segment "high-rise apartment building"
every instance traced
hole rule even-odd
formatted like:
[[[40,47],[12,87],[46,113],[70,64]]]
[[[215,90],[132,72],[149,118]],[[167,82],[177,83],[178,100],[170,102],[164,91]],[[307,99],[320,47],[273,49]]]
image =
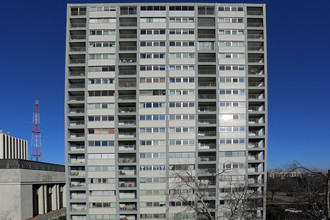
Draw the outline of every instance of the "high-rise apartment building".
[[[179,218],[194,219],[195,213],[189,206],[194,203],[198,207],[203,206],[201,199],[194,195],[202,188],[203,202],[215,219],[226,219],[235,193],[250,195],[239,203],[249,215],[245,219],[265,219],[266,158],[267,146],[267,85],[266,50],[265,5],[261,4],[178,3],[103,3],[99,4],[68,4],[67,11],[65,123],[66,127],[67,219],[175,219]],[[181,188],[173,176],[182,173],[182,181],[192,181],[199,186],[197,190],[186,186]],[[246,205],[244,201],[258,201],[256,207]]]

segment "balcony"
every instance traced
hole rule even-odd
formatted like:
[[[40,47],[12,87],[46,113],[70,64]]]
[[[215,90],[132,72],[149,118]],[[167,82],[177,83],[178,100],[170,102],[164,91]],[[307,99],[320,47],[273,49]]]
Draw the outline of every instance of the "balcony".
[[[74,179],[73,179],[70,184],[70,188],[82,188],[86,187],[86,182],[85,184],[84,180],[80,181],[78,181]]]
[[[264,95],[264,93],[260,93],[258,94],[249,94],[248,97],[249,99],[254,100],[261,100],[265,98]]]
[[[202,100],[215,99],[216,99],[216,94],[198,94],[198,98]]]
[[[252,149],[255,148],[264,148],[264,140],[262,139],[251,139],[253,140],[249,140],[248,147],[248,148]]]
[[[119,21],[119,26],[122,27],[136,27],[137,25],[137,18],[131,17],[133,18],[120,18]]]
[[[71,205],[71,212],[86,212],[86,205]]]
[[[260,54],[249,54],[248,58],[248,62],[251,63],[265,64],[264,63],[264,57],[262,54],[258,55]]]
[[[86,14],[86,8],[84,7],[79,7],[77,8],[71,8],[71,16],[85,16]]]
[[[118,99],[121,100],[135,100],[136,98],[136,91],[134,90],[122,90],[124,91],[119,91],[119,94]]]
[[[215,27],[215,18],[210,18],[204,17],[206,18],[198,18],[198,27]]]
[[[216,87],[216,79],[214,78],[198,78],[198,86],[201,87]]]
[[[79,31],[77,30],[75,31],[70,31],[70,40],[86,40],[86,31],[80,30]]]
[[[249,153],[248,158],[249,161],[255,161],[264,160],[264,158],[263,154],[258,153],[260,154],[253,154]]]
[[[71,114],[84,114],[85,111],[84,108],[69,108],[69,109],[68,113]]]
[[[133,144],[129,145],[131,144],[128,144],[124,145],[119,145],[118,150],[121,151],[132,151],[136,150],[136,145]]]
[[[264,75],[264,67],[259,65],[254,65],[256,66],[249,65],[249,67],[248,74],[251,75],[255,75],[259,76]]]
[[[216,132],[214,131],[204,131],[200,130],[198,133],[198,137],[215,137],[216,136]]]
[[[120,203],[119,206],[119,210],[122,211],[134,211],[138,210],[136,208],[136,203]]]
[[[83,145],[70,145],[69,150],[70,151],[75,151],[79,152],[80,151],[84,151],[85,150],[85,146]]]
[[[208,30],[210,29],[201,29],[199,30],[198,31],[198,38],[203,38],[201,39],[206,38],[214,38],[216,37],[215,30],[213,29]]]
[[[216,173],[216,168],[198,168],[198,175],[215,175]]]
[[[136,75],[136,66],[134,65],[128,66],[124,65],[126,66],[119,66],[119,76],[135,75]]]
[[[136,199],[136,192],[134,191],[124,191],[120,190],[119,193],[119,199]]]
[[[137,31],[135,30],[119,30],[119,36],[121,39],[136,38],[137,38]]]
[[[70,195],[70,199],[77,200],[86,199],[86,193],[84,192],[80,192],[80,191],[78,192],[71,192]]]
[[[132,88],[136,87],[136,79],[134,78],[126,78],[124,79],[119,79],[119,83],[118,84],[120,88]]]
[[[71,96],[67,97],[70,98],[67,100],[72,101],[84,101],[84,96]]]
[[[216,74],[216,66],[214,65],[198,65],[198,74],[201,75],[210,75],[208,74],[212,75]]]
[[[71,28],[85,28],[86,26],[86,22],[71,22],[70,25]]]
[[[216,160],[216,156],[199,156],[198,159],[199,162],[215,162]]]
[[[247,15],[250,16],[262,16],[263,14],[263,8],[259,7],[247,7]]]
[[[263,42],[248,42],[248,50],[254,52],[254,51],[259,52],[265,51],[264,50],[264,46]]]
[[[198,145],[198,149],[203,150],[209,150],[216,149],[216,144],[213,140],[213,142],[211,141],[199,141]]]
[[[120,220],[136,220],[137,219],[135,215],[120,215]]]
[[[85,171],[83,170],[84,171],[78,170],[71,170],[69,173],[70,176],[75,176],[73,177],[78,176],[85,176]]]
[[[258,116],[252,115],[254,116],[250,116],[248,120],[249,125],[254,125],[261,124],[265,123],[264,117],[262,116]]]
[[[84,121],[71,121],[70,119],[69,126],[72,127],[76,127],[85,125]]]
[[[121,138],[135,138],[136,136],[136,132],[130,132],[126,131],[128,132],[119,132],[118,137]]]
[[[85,88],[85,84],[83,83],[70,83],[69,86],[69,88],[74,89]]]
[[[121,163],[136,163],[136,158],[118,158],[118,162]]]
[[[119,170],[119,175],[122,176],[129,176],[136,175],[136,170]]]
[[[249,79],[248,86],[251,87],[255,87],[264,88],[264,82],[262,81],[250,81]]]
[[[126,188],[136,187],[137,186],[136,181],[135,179],[131,178],[125,179],[127,178],[120,178],[118,184],[119,187]]]
[[[74,139],[83,138],[85,137],[84,133],[75,133],[71,132],[69,136],[70,139]]]
[[[247,27],[249,27],[262,28],[263,26],[263,19],[259,18],[248,18],[247,21]]]
[[[262,40],[264,39],[264,35],[262,30],[248,30],[247,38],[251,40]]]
[[[69,163],[74,164],[78,164],[85,163],[85,159],[83,158],[71,158],[69,161]]]
[[[214,114],[214,116],[212,115],[199,115],[198,119],[198,123],[200,124],[207,125],[212,125],[216,124],[217,120],[216,119]]]
[[[198,108],[198,112],[206,112],[204,113],[211,112],[215,112],[216,110],[216,106],[214,105],[203,105],[199,104]]]
[[[256,105],[258,106],[249,106],[248,109],[249,112],[263,112],[264,110],[264,105],[258,105],[260,106]]]
[[[136,107],[132,107],[128,106],[127,107],[123,106],[119,106],[118,109],[118,113],[135,113],[136,111]]]
[[[216,62],[216,55],[213,53],[198,53],[198,62]]]

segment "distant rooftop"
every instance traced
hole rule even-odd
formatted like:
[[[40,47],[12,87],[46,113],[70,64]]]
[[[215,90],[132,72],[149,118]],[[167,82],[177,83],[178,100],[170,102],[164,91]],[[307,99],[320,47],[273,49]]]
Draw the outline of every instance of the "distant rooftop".
[[[65,166],[63,165],[47,163],[34,161],[29,160],[11,159],[0,159],[0,169],[22,169],[37,170],[48,171],[61,172],[65,172]]]

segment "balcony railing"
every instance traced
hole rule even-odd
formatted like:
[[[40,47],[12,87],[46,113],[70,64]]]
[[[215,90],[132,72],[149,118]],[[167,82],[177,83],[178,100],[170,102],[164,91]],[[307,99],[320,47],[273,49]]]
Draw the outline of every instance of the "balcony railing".
[[[119,82],[119,87],[126,88],[131,88],[136,87],[136,82]]]
[[[249,94],[248,97],[250,99],[264,99],[264,94]]]
[[[137,48],[137,46],[120,46],[119,49],[123,51],[134,50],[138,49]]]
[[[198,171],[199,176],[200,175],[215,174],[216,173],[216,169],[214,168],[199,168]]]
[[[215,26],[215,22],[208,22],[204,21],[206,22],[202,21],[204,22],[198,22],[198,26]]]
[[[136,99],[136,95],[119,95],[119,99],[122,100],[135,100]]]
[[[86,206],[82,206],[80,207],[71,207],[71,211],[74,212],[85,212],[86,210]]]
[[[85,73],[83,72],[75,71],[71,71],[70,73],[69,71],[69,76],[85,76]]]
[[[86,39],[86,35],[70,35],[70,39],[73,40],[81,40]]]
[[[249,82],[248,85],[250,87],[264,87],[264,83],[262,82]]]
[[[69,135],[69,138],[83,138],[84,136],[84,134],[82,133],[73,133]]]
[[[82,108],[73,108],[75,109],[72,108],[70,109],[69,110],[69,114],[84,114],[85,110]]]
[[[123,58],[118,61],[121,63],[136,63],[136,58]]]
[[[85,84],[69,84],[69,88],[85,88]]]
[[[203,70],[198,70],[198,74],[213,74],[211,75],[216,74],[216,70],[212,69],[201,69]]]
[[[248,46],[248,50],[255,51],[264,51],[264,47],[262,46]]]
[[[120,211],[136,211],[136,206],[134,205],[129,205],[121,207],[120,206]]]
[[[137,34],[120,34],[120,38],[124,39],[125,38],[136,38],[137,36]]]
[[[216,58],[214,57],[199,57],[198,60],[198,62],[216,62]]]
[[[136,145],[119,145],[119,148],[117,148],[121,151],[131,151],[136,150]]]
[[[85,171],[70,171],[70,175],[73,176],[84,176],[85,175]]]
[[[216,157],[214,156],[202,156],[198,157],[198,160],[201,162],[203,162],[216,161]]]
[[[136,112],[136,107],[119,107],[118,110],[119,113],[125,113]]]
[[[134,193],[119,193],[119,198],[122,199],[136,199],[136,194]]]
[[[70,60],[70,64],[84,64],[85,63],[85,59],[70,59],[69,62]]]
[[[122,22],[121,20],[120,25],[120,26],[124,27],[133,26],[137,26],[137,22]]]
[[[118,186],[121,187],[136,187],[136,182],[123,182],[119,181]]]
[[[198,38],[214,38],[217,36],[214,34],[198,34]]]
[[[263,160],[263,156],[253,155],[252,156],[248,156],[248,160],[251,160],[249,161],[254,160]]]
[[[119,175],[125,176],[132,175],[136,175],[136,171],[134,170],[119,170]]]
[[[86,183],[83,183],[71,182],[70,188],[75,188],[86,187]]]
[[[247,11],[247,15],[255,15],[262,16],[263,14],[263,12],[261,11]]]
[[[70,163],[74,164],[85,163],[85,159],[73,159],[69,160]]]
[[[85,125],[84,121],[70,121],[69,126],[80,126]]]
[[[119,75],[136,75],[136,70],[119,70]]]
[[[84,101],[84,96],[69,96],[69,101]]]
[[[251,136],[263,136],[264,135],[264,131],[262,130],[260,131],[249,131],[248,135]]]
[[[73,28],[82,27],[86,27],[86,23],[71,23],[70,27],[71,26]]]
[[[248,146],[248,148],[264,148],[264,147],[263,143],[249,143]]]
[[[200,99],[216,99],[216,95],[214,94],[199,94],[198,97]]]
[[[262,118],[258,119],[249,119],[248,122],[250,124],[257,124],[264,123],[264,119]]]
[[[85,146],[81,145],[76,145],[78,146],[70,146],[70,151],[84,151],[85,150]]]
[[[263,23],[259,22],[247,22],[247,27],[263,27]]]
[[[118,158],[118,162],[121,163],[135,163],[136,161],[136,159],[134,158]]]
[[[262,58],[248,58],[248,62],[253,63],[264,63],[264,59]]]
[[[199,106],[198,109],[199,112],[212,112],[216,111],[216,106]]]
[[[216,124],[216,119],[200,119],[199,118],[198,123],[203,124]]]
[[[264,36],[261,34],[248,34],[247,37],[249,39],[264,39]]]
[[[215,87],[216,86],[216,82],[198,82],[198,86],[207,87]]]
[[[253,172],[263,172],[263,169],[261,168],[255,167],[251,167],[253,168],[248,168],[248,172],[252,173]]]
[[[121,125],[136,125],[136,121],[134,120],[119,120],[118,124]]]
[[[86,194],[77,194],[79,195],[75,194],[72,194],[70,199],[85,199],[86,198]]]
[[[215,149],[216,148],[216,144],[211,143],[209,144],[200,144],[198,145],[198,149],[203,149],[204,150],[211,149]]]
[[[203,132],[198,132],[198,136],[200,137],[211,136],[216,136],[216,132],[214,131],[207,131]]]

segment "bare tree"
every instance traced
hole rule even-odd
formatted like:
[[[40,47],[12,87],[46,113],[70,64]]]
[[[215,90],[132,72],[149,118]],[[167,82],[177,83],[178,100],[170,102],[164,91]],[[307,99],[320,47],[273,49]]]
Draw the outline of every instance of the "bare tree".
[[[209,176],[197,179],[193,170],[171,170],[170,200],[175,201],[179,201],[183,206],[180,212],[171,219],[180,219],[184,218],[185,212],[193,212],[198,219],[215,220],[215,211],[222,211],[227,214],[223,215],[223,219],[234,220],[243,219],[247,217],[255,218],[256,209],[263,206],[262,194],[260,191],[259,193],[248,187],[245,181],[240,181],[232,180],[226,182],[224,190],[223,203],[216,207],[215,199],[211,197],[216,197],[216,192],[215,188],[211,187],[216,185],[216,181],[222,176],[231,176],[229,170],[223,170],[217,173],[214,173]]]
[[[303,174],[301,178],[296,178],[296,184],[297,190],[300,196],[294,201],[298,209],[302,211],[304,215],[309,216],[310,219],[320,220],[324,219],[328,219],[329,210],[329,173],[324,172],[320,170],[307,168],[297,161],[294,161],[292,164],[288,165],[288,170],[293,171],[302,171]]]

